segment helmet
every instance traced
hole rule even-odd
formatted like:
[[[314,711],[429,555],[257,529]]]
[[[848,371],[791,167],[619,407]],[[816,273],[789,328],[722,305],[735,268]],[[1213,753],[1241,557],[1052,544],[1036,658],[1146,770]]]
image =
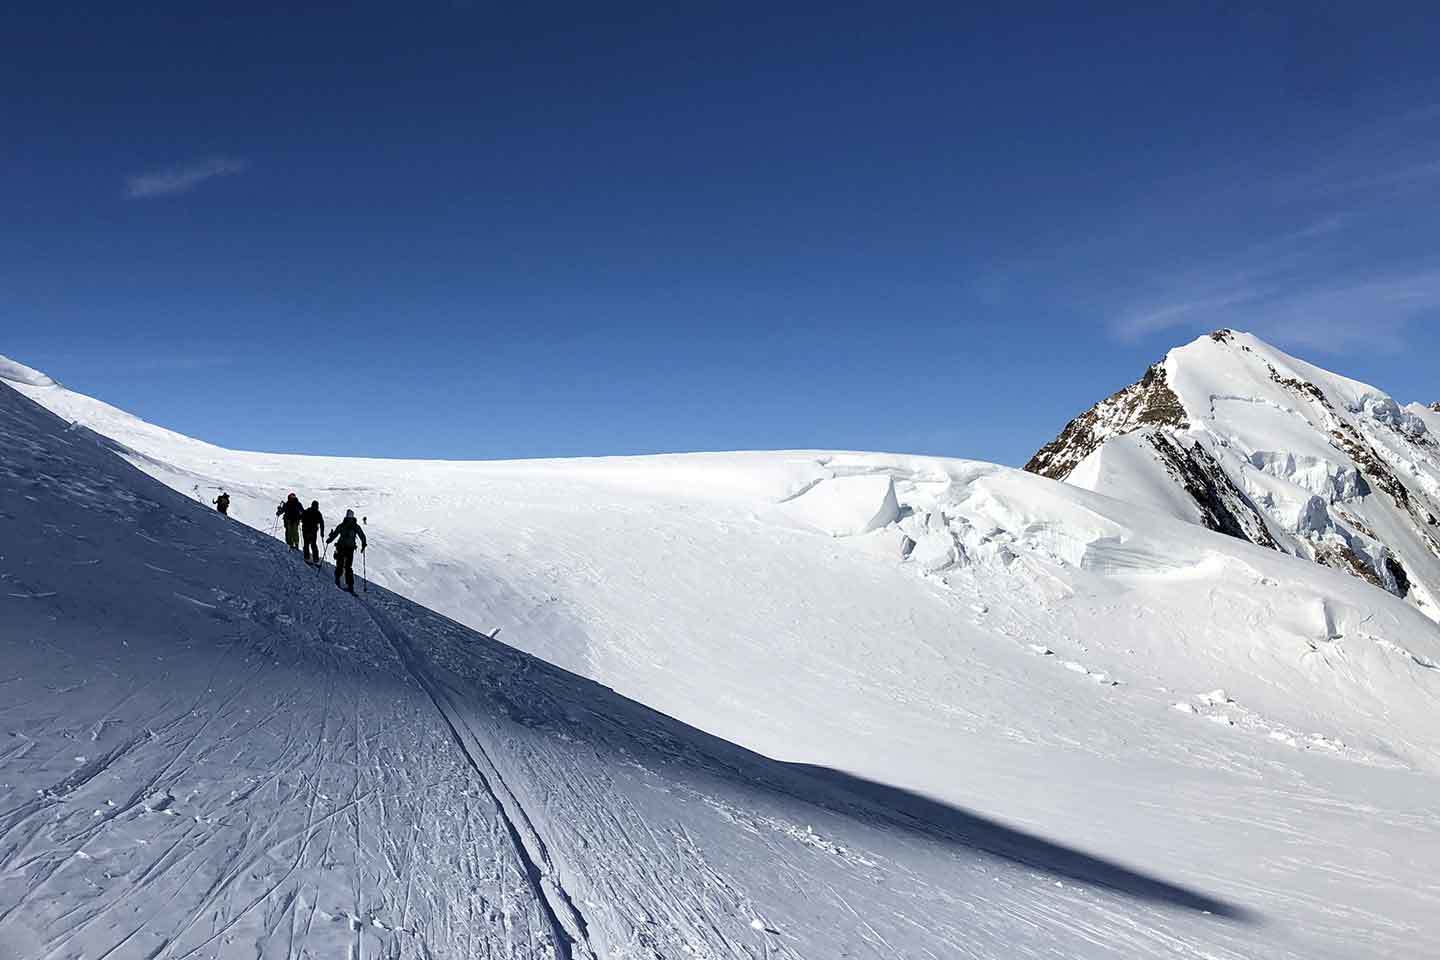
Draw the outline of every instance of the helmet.
[[[351,519],[355,518],[355,515],[353,509],[347,509],[346,514],[346,519]]]
[[[311,503],[312,508],[318,508],[318,500],[312,500],[312,505]]]

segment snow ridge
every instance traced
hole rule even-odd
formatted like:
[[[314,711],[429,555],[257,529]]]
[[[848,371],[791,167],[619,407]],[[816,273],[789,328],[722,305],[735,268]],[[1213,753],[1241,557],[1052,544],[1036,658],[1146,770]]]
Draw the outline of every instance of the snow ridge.
[[[57,385],[52,379],[39,371],[4,356],[0,354],[0,380],[38,387],[53,386]]]

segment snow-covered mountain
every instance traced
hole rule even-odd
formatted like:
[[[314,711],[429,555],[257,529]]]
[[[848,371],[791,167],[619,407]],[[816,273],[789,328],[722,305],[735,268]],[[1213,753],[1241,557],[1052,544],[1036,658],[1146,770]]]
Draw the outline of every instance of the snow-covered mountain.
[[[1433,865],[1440,860],[1440,822],[1430,813],[1440,771],[1440,629],[1413,606],[1360,580],[1148,508],[989,463],[878,454],[795,452],[493,463],[350,460],[231,451],[177,435],[4,361],[0,378],[0,718],[14,743],[0,742],[0,944],[20,943],[19,957],[357,956],[834,957],[1074,956],[1375,957],[1440,953]],[[370,577],[393,590],[345,597],[269,538],[275,502],[292,488],[336,517],[350,506],[368,518]],[[202,505],[225,486],[237,524]]]
[[[1413,603],[1431,619],[1440,619],[1440,426],[1439,405],[1402,407],[1379,389],[1315,367],[1242,332],[1221,330],[1171,351],[1139,380],[1073,420],[1025,466],[1031,472],[1120,498],[1264,546],[1349,572]]]

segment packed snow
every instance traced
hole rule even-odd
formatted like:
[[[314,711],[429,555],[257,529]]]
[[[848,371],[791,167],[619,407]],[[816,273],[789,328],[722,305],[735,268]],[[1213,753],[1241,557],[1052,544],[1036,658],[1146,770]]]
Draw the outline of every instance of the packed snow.
[[[1158,493],[1139,505],[988,463],[880,454],[789,452],[487,463],[358,460],[235,452],[177,435],[7,363],[0,365],[0,601],[4,612],[0,763],[0,943],[21,943],[17,957],[357,956],[876,957],[1040,956],[1375,957],[1440,955],[1439,819],[1432,812],[1440,765],[1440,629],[1414,605],[1353,576],[1203,529]],[[351,599],[272,538],[275,505],[290,490],[320,502],[332,524],[350,507],[367,520],[369,593]],[[206,506],[224,488],[233,520]]]

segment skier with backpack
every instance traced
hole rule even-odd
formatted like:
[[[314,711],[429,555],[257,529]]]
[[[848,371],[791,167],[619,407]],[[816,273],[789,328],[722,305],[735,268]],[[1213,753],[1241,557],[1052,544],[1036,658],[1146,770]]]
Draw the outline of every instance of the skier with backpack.
[[[367,544],[365,534],[355,517],[353,510],[347,510],[345,518],[339,525],[333,528],[326,540],[327,544],[334,543],[335,583],[340,587],[342,572],[346,581],[344,589],[353,594],[354,586],[353,561],[357,539],[362,553],[366,550]]]
[[[285,501],[277,507],[276,515],[283,518],[286,544],[292,549],[300,549],[300,523],[304,509],[295,493],[291,492]]]
[[[325,523],[323,515],[319,509],[318,500],[312,500],[311,505],[303,511],[300,518],[303,540],[303,549],[305,562],[318,565],[321,559],[320,549],[317,544],[317,535],[323,536],[325,531]]]
[[[213,502],[218,512],[224,515],[228,516],[228,509],[230,502],[230,498],[227,492],[222,491],[218,497]]]

